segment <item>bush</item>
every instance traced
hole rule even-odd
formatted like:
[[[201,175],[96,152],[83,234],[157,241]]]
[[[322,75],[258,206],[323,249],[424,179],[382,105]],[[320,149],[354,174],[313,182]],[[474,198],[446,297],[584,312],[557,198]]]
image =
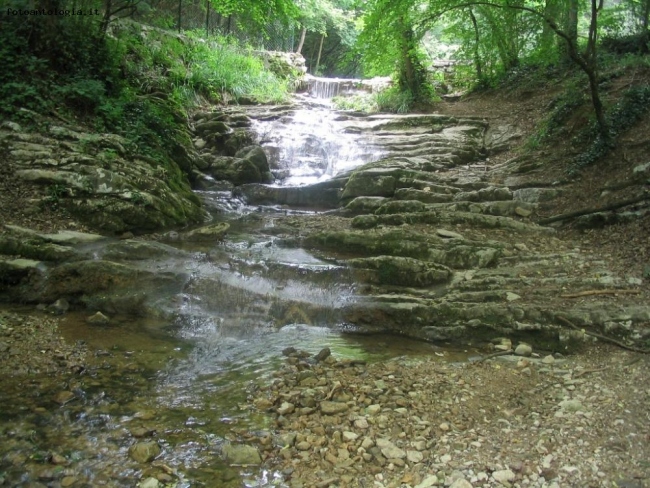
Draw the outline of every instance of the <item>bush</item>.
[[[394,86],[380,92],[375,95],[378,110],[383,112],[398,113],[407,113],[412,107],[414,105],[415,99],[414,95],[409,91],[400,91],[398,87]]]
[[[569,174],[575,174],[585,167],[594,163],[606,154],[611,149],[617,137],[623,132],[631,127],[646,113],[650,110],[650,85],[644,85],[633,87],[626,91],[623,96],[606,114],[610,135],[609,140],[603,137],[595,121],[593,121],[588,129],[582,137],[592,141],[586,150],[580,154],[570,166],[568,170]]]
[[[230,96],[236,101],[243,97],[251,98],[259,102],[265,103],[286,101],[289,91],[288,80],[282,80],[270,71],[265,69],[263,61],[231,41],[223,37],[218,37],[206,42],[196,40],[188,49],[188,81],[190,86],[197,91],[218,100],[227,100]]]

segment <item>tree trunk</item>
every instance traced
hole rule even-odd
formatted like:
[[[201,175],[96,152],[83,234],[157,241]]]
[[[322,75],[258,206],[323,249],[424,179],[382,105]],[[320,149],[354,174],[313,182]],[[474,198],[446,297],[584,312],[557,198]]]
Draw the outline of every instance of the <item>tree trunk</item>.
[[[102,21],[100,27],[102,35],[105,35],[110,22],[110,18],[112,11],[112,0],[105,0],[104,7],[104,13]]]
[[[479,49],[480,45],[480,41],[478,25],[477,20],[474,14],[472,9],[470,7],[469,13],[474,29],[475,37],[474,60],[475,67],[478,81],[481,86],[484,82],[482,70],[482,66]]]
[[[647,54],[650,48],[650,33],[649,29],[650,11],[650,0],[645,0],[642,8],[643,8],[641,23],[641,37],[642,35],[641,43],[642,41],[641,52]]]
[[[301,32],[301,34],[299,44],[296,50],[296,53],[301,54],[302,49],[304,45],[307,29],[303,25]]]
[[[575,47],[577,46],[578,40],[578,13],[579,9],[578,0],[568,0],[567,9],[564,15],[563,24],[563,30]],[[560,59],[566,61],[570,58],[570,54],[568,52],[566,43],[560,42],[559,49]]]
[[[417,47],[414,37],[413,31],[411,26],[407,24],[402,17],[400,23],[401,34],[400,41],[400,49],[401,55],[399,84],[402,91],[409,91],[416,100],[419,99],[422,91],[422,85],[425,81],[420,75],[422,69],[416,57],[415,59]]]
[[[207,0],[206,13],[206,24],[205,28],[206,32],[206,37],[210,36],[209,35],[210,12],[211,6],[211,0]]]
[[[178,0],[178,32],[180,33],[182,29],[182,0]]]
[[[591,18],[588,36],[588,42],[585,57],[589,67],[587,71],[590,87],[592,100],[601,135],[606,140],[610,139],[609,129],[604,114],[602,102],[600,98],[599,89],[597,67],[598,15],[603,8],[604,0],[591,0]]]
[[[544,50],[548,50],[548,52],[552,52],[558,47],[556,35],[546,22],[544,22],[542,28],[541,44]],[[558,0],[546,0],[544,7],[544,17],[552,19],[558,19],[559,9]]]
[[[314,75],[318,76],[318,73],[319,67],[322,51],[325,34],[322,34],[320,42],[320,44],[317,57],[316,65],[315,69],[313,73]]]

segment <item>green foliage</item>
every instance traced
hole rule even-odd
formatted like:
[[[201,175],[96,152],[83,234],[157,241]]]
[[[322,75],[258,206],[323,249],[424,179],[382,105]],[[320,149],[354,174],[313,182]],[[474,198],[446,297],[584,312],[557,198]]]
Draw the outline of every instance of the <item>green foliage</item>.
[[[383,112],[398,113],[407,113],[412,108],[416,101],[415,96],[409,91],[400,91],[398,87],[391,87],[376,94],[376,103],[379,111]]]
[[[146,206],[148,203],[147,199],[139,192],[135,191],[131,192],[131,201],[136,205],[142,206]]]
[[[577,173],[584,168],[596,162],[610,151],[616,138],[623,132],[631,127],[650,110],[650,85],[644,85],[633,87],[626,91],[619,101],[607,112],[607,120],[610,133],[610,138],[604,138],[600,132],[597,125],[594,121],[576,143],[582,140],[591,141],[586,150],[581,153],[570,166],[568,172],[573,175]]]
[[[46,198],[43,199],[40,204],[41,207],[46,208],[54,209],[58,208],[61,199],[66,196],[69,196],[70,192],[68,188],[64,185],[60,183],[49,185],[46,191]]]
[[[548,108],[551,109],[550,113],[541,124],[533,137],[540,142],[548,142],[552,137],[556,136],[566,130],[565,123],[576,110],[584,106],[588,99],[584,89],[573,84],[551,101]]]
[[[81,113],[88,113],[94,111],[100,101],[104,98],[106,90],[105,84],[99,80],[79,78],[70,80],[70,82],[64,85],[54,87],[53,93],[60,99],[65,101],[70,108]]]
[[[178,82],[186,84],[196,91],[216,100],[223,100],[232,97],[236,100],[244,96],[262,102],[281,102],[287,99],[289,91],[288,80],[282,80],[265,68],[263,62],[250,51],[242,48],[232,41],[225,38],[219,37],[207,43],[201,42],[194,42],[185,53],[187,68],[184,78],[177,78]]]
[[[15,117],[25,108],[44,113],[54,111],[83,118],[98,130],[118,133],[126,137],[138,152],[156,158],[169,158],[182,137],[179,127],[186,119],[185,108],[201,95],[220,101],[246,97],[265,102],[285,100],[288,93],[287,82],[265,70],[263,63],[250,52],[223,38],[215,39],[207,43],[199,39],[183,37],[154,30],[143,30],[136,24],[126,23],[115,28],[115,36],[102,37],[98,23],[87,17],[57,17],[57,31],[41,33],[39,24],[32,25],[14,16],[7,18],[7,26],[0,31],[0,115]],[[32,50],[46,39],[50,40],[49,50],[37,53]]]
[[[215,11],[226,17],[235,14],[246,14],[252,21],[258,25],[262,25],[270,18],[285,20],[295,18],[299,15],[299,11],[295,3],[291,0],[211,0],[211,4]]]
[[[379,108],[376,102],[376,95],[368,94],[356,94],[351,96],[340,96],[332,98],[332,102],[337,110],[350,110],[359,112],[372,113],[378,112]]]
[[[405,91],[400,91],[399,87],[394,86],[377,93],[369,94],[359,94],[351,96],[339,97],[335,97],[333,100],[335,107],[340,110],[351,110],[368,113],[386,112],[391,113],[406,113],[413,109],[416,104],[416,100],[412,93]]]

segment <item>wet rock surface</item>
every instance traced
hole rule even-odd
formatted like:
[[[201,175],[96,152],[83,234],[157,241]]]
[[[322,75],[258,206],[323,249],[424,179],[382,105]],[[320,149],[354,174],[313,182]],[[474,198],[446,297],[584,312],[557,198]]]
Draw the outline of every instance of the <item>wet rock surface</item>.
[[[355,269],[356,279],[367,286],[359,288],[358,301],[347,308],[343,318],[347,327],[364,332],[389,331],[429,340],[448,340],[462,337],[487,338],[496,333],[535,334],[539,341],[555,341],[571,347],[584,338],[577,330],[568,330],[558,317],[566,318],[579,329],[585,326],[631,338],[645,335],[650,313],[642,291],[630,285],[629,279],[611,272],[603,258],[555,237],[555,229],[534,224],[538,206],[561,195],[562,188],[520,188],[502,167],[490,169],[487,158],[521,136],[513,127],[492,126],[479,117],[453,117],[442,115],[377,115],[362,117],[347,113],[338,118],[345,131],[363,137],[364,143],[383,149],[380,158],[339,174],[327,182],[297,187],[244,186],[239,194],[253,203],[305,205],[315,207],[338,205],[339,210],[324,214],[292,216],[273,220],[273,234],[280,246],[307,249],[325,259]],[[251,120],[290,120],[296,112],[295,106],[275,111],[263,107],[247,109]],[[577,298],[571,293],[594,292]]]

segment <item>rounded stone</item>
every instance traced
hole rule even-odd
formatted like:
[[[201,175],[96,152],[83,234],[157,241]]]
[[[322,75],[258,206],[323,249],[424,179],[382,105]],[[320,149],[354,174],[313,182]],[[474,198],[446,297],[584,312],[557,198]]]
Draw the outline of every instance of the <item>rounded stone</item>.
[[[129,447],[129,454],[132,459],[139,463],[146,463],[151,461],[157,457],[160,454],[161,450],[159,446],[156,442],[139,442]]]
[[[521,356],[528,357],[532,354],[532,348],[529,344],[521,343],[516,347],[515,351],[515,355]]]

